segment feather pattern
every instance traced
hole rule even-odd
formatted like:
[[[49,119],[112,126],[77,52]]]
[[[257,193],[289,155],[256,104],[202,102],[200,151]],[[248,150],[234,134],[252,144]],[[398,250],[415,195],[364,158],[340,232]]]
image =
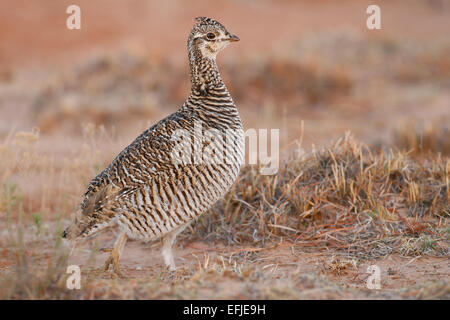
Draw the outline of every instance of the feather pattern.
[[[161,237],[199,217],[227,192],[234,182],[238,174],[244,158],[244,136],[242,124],[238,111],[228,90],[221,78],[214,55],[224,48],[227,39],[236,39],[216,20],[202,17],[198,19],[188,38],[188,51],[190,68],[191,88],[190,94],[180,109],[151,127],[141,134],[112,161],[109,166],[91,181],[75,215],[74,222],[64,231],[67,238],[82,238],[93,235],[105,228],[117,225],[131,238],[147,241]],[[183,142],[186,150],[199,150],[201,161],[195,161],[190,153],[187,161],[182,160],[177,151],[181,143],[173,138],[179,131],[184,133]],[[212,161],[212,150],[220,150],[222,161]],[[214,33],[216,41],[211,41],[209,33]],[[206,135],[211,132],[216,135]]]

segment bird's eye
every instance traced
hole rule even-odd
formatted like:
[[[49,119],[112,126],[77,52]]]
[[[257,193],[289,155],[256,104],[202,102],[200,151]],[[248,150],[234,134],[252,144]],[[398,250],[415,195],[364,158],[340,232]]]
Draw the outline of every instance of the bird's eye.
[[[209,40],[211,40],[215,38],[216,36],[214,33],[210,32],[211,33],[207,33],[207,35],[206,35]]]

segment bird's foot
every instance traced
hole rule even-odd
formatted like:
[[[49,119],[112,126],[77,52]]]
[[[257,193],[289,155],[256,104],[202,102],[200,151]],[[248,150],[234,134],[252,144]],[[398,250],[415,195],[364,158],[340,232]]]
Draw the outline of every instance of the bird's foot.
[[[113,268],[113,273],[111,274],[112,276],[115,275],[120,278],[126,278],[122,273],[119,266],[118,259],[119,261],[119,256],[112,250],[111,254],[110,255],[106,261],[103,270],[104,272],[108,271],[110,265],[112,264]]]
[[[166,265],[167,270],[171,272],[175,272],[177,269],[175,265],[176,264],[169,264],[171,265]]]

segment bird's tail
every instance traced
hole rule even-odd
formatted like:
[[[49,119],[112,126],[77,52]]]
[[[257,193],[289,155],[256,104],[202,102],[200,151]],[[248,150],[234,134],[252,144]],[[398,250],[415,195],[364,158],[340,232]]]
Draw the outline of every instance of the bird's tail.
[[[109,223],[116,213],[113,208],[114,204],[119,198],[125,196],[134,190],[133,188],[117,189],[113,188],[111,185],[107,185],[85,199],[78,209],[74,213],[72,216],[72,222],[64,231],[62,235],[64,238],[73,239],[84,236],[89,236],[99,231],[109,224]]]

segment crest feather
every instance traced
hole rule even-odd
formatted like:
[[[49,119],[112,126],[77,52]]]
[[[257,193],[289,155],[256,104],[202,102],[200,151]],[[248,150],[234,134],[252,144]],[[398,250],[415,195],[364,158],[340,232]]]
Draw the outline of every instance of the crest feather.
[[[206,17],[197,17],[194,19],[198,22],[201,22],[210,20],[210,18]]]

